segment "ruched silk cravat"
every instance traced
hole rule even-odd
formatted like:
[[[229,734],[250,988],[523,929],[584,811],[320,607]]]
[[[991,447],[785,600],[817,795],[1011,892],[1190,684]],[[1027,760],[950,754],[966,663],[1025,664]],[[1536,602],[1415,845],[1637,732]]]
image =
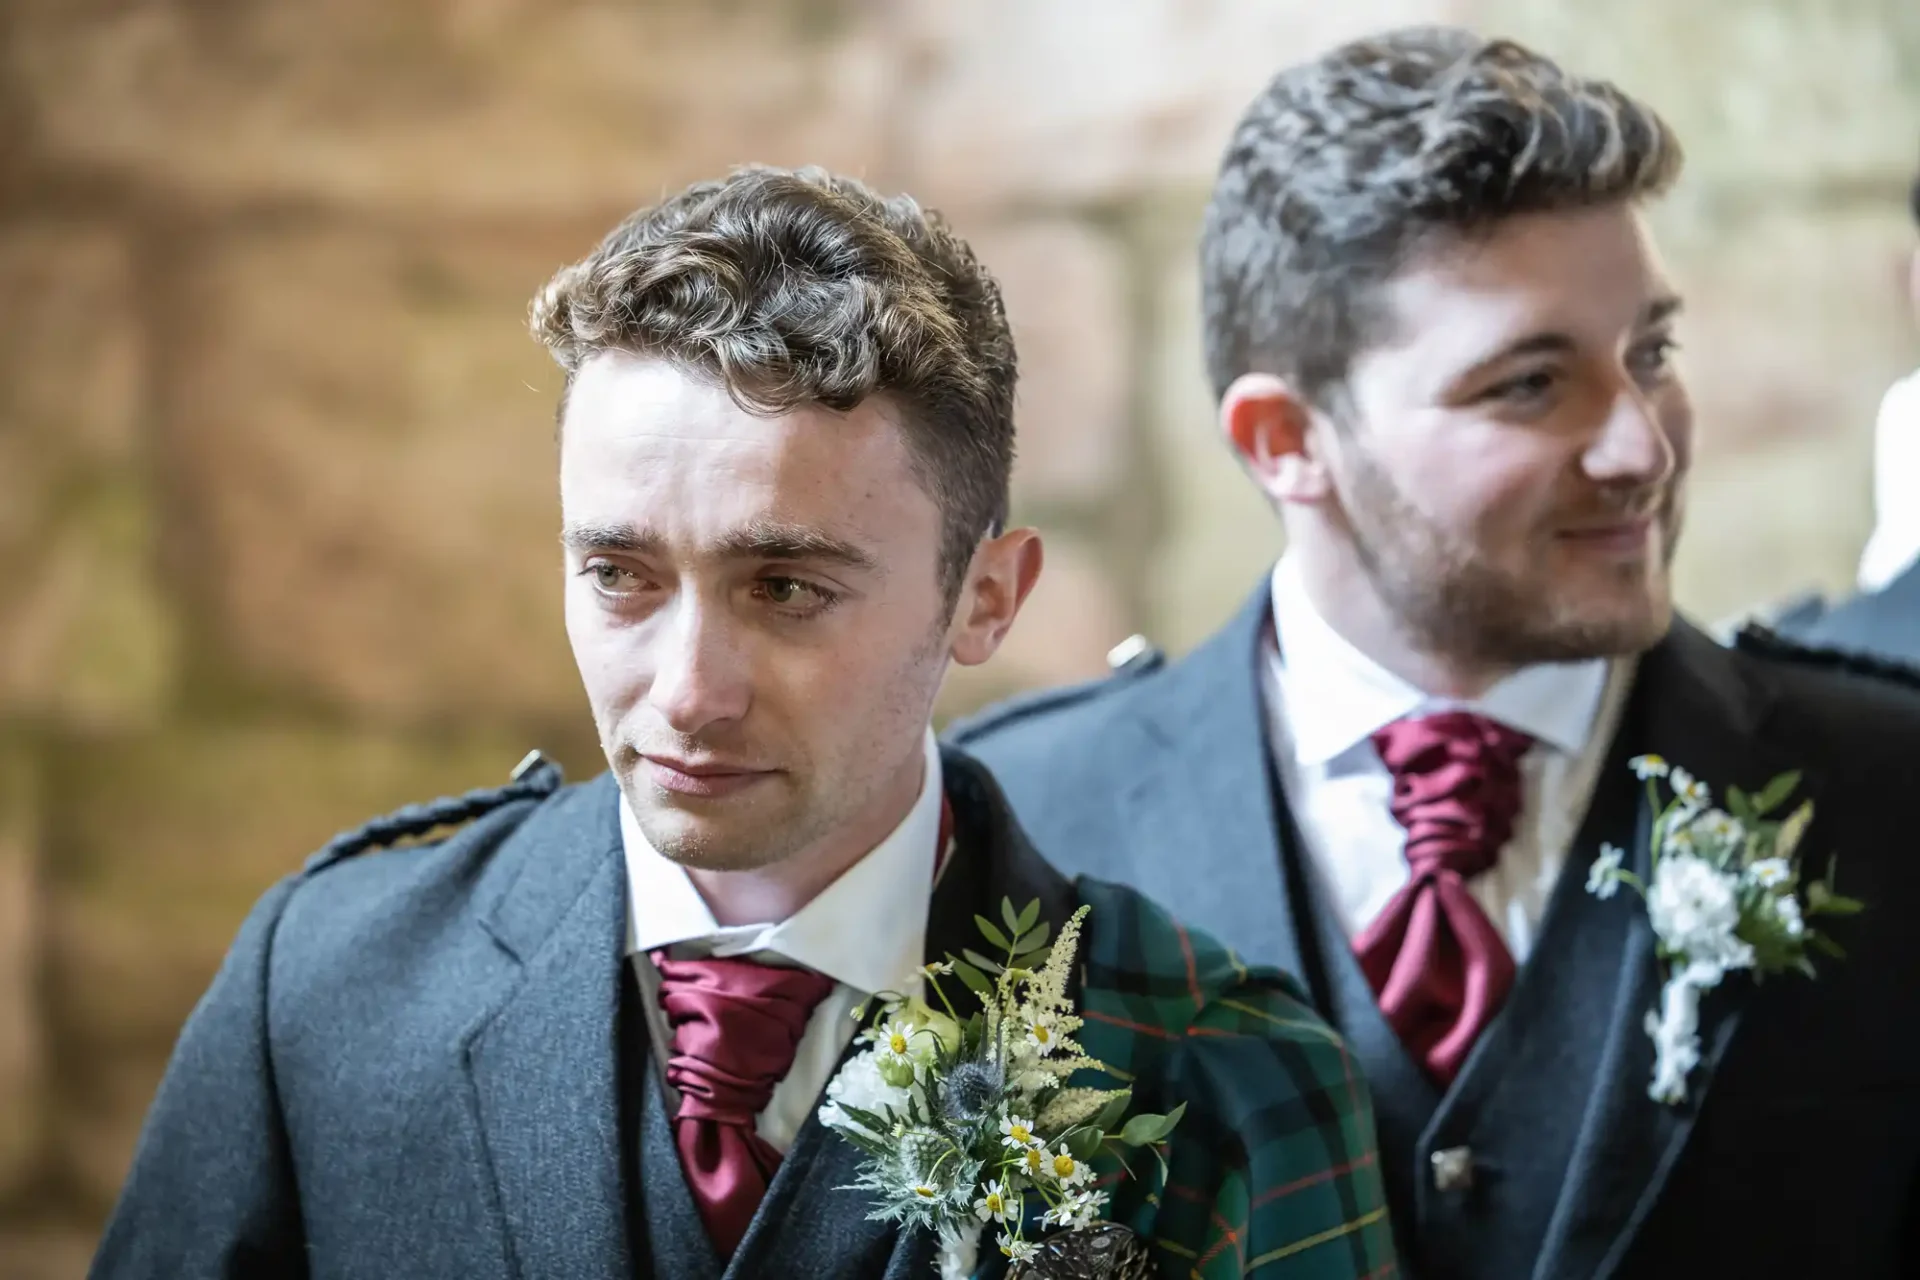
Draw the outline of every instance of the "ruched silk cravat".
[[[716,1251],[724,1261],[736,1250],[781,1160],[780,1152],[756,1134],[756,1119],[789,1069],[814,1008],[835,988],[834,979],[807,969],[774,966],[743,958],[672,960],[664,949],[652,955],[661,977],[660,1000],[673,1036],[666,1077],[681,1097],[673,1128],[685,1178]]]
[[[1483,716],[1465,712],[1446,712],[1396,721],[1373,734],[1373,742],[1393,778],[1392,814],[1405,830],[1409,880],[1354,940],[1355,953],[1385,1016],[1411,1055],[1443,1089],[1450,1085],[1482,1030],[1498,1013],[1513,983],[1516,966],[1501,936],[1467,888],[1467,881],[1493,867],[1511,834],[1523,798],[1519,764],[1533,739]]]

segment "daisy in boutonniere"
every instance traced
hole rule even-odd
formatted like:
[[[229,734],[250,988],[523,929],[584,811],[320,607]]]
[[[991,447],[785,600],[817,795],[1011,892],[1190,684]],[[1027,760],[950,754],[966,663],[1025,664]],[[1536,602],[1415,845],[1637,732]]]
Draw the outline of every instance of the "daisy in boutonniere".
[[[1009,1116],[1002,1121],[1000,1128],[1003,1138],[1003,1145],[1016,1151],[1023,1151],[1040,1146],[1033,1133],[1031,1121],[1017,1116]]]
[[[988,1222],[1003,1224],[1020,1219],[1023,1212],[1023,1198],[1017,1193],[1011,1192],[1003,1181],[997,1179],[988,1183],[981,1196],[974,1203],[975,1214],[983,1223]]]
[[[1792,971],[1815,977],[1810,951],[1841,957],[1840,947],[1805,923],[1812,916],[1855,914],[1863,905],[1834,891],[1834,862],[1830,861],[1826,878],[1802,884],[1798,847],[1812,817],[1813,805],[1807,800],[1781,820],[1772,817],[1800,785],[1797,771],[1779,775],[1754,796],[1729,787],[1726,809],[1716,808],[1706,783],[1655,755],[1632,759],[1629,766],[1646,785],[1655,815],[1651,837],[1652,863],[1647,881],[1624,868],[1625,851],[1607,843],[1590,869],[1586,888],[1600,899],[1612,898],[1623,883],[1643,897],[1666,977],[1657,1008],[1648,1012],[1645,1025],[1656,1054],[1649,1096],[1658,1103],[1677,1104],[1686,1101],[1688,1075],[1700,1063],[1699,1010],[1701,997],[1734,971],[1750,970],[1757,978]],[[1657,785],[1664,780],[1672,796],[1663,802]]]

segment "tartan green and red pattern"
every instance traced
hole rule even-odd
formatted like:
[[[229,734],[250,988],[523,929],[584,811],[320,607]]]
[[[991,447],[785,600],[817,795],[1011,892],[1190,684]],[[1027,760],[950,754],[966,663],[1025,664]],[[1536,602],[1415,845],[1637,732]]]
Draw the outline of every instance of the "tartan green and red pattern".
[[[1133,1111],[1160,1114],[1185,1101],[1189,1108],[1169,1141],[1166,1170],[1146,1151],[1130,1157],[1134,1177],[1112,1164],[1099,1170],[1114,1196],[1108,1215],[1151,1243],[1162,1276],[1211,1280],[1247,1276],[1268,1280],[1385,1280],[1398,1274],[1378,1157],[1371,1097],[1342,1041],[1308,1004],[1293,979],[1274,969],[1249,969],[1227,947],[1184,927],[1132,889],[1084,878],[1075,886],[1090,912],[1082,948],[1081,1045],[1134,1087]],[[1083,1084],[1109,1084],[1088,1072]]]

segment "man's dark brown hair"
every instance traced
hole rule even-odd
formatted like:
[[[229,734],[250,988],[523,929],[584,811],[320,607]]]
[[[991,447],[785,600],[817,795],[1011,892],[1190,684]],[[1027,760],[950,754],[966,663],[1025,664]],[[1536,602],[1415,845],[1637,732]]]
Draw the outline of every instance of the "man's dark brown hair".
[[[1521,214],[1590,208],[1657,196],[1676,179],[1683,159],[1675,136],[1655,112],[1609,83],[1572,76],[1549,60],[1511,41],[1484,39],[1461,29],[1430,27],[1400,30],[1357,41],[1280,74],[1244,114],[1228,146],[1206,218],[1201,250],[1206,365],[1217,397],[1245,372],[1271,372],[1316,406],[1340,388],[1355,354],[1383,336],[1379,287],[1423,249]]]
[[[818,170],[753,167],[691,187],[624,220],[588,257],[558,272],[533,300],[529,326],[565,371],[567,389],[584,361],[608,349],[658,356],[721,384],[746,411],[775,416],[812,403],[843,411],[882,396],[906,437],[918,479],[944,512],[940,571],[950,604],[957,596],[977,542],[1006,522],[1014,442],[1015,352],[997,283],[939,216],[904,196],[883,197],[857,181]]]

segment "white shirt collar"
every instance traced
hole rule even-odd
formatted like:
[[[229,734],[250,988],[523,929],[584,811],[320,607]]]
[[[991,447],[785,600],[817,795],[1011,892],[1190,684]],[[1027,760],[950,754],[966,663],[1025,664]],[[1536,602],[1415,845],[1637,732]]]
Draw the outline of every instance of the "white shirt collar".
[[[1403,717],[1458,708],[1483,714],[1563,752],[1576,753],[1586,744],[1607,687],[1609,664],[1605,659],[1525,667],[1473,700],[1433,698],[1382,667],[1335,631],[1311,602],[1294,557],[1283,555],[1271,578],[1275,635],[1281,638],[1278,669],[1294,753],[1303,764],[1326,764],[1368,739],[1376,731]]]
[[[1920,370],[1893,385],[1883,399],[1876,424],[1874,463],[1875,525],[1858,568],[1857,583],[1862,592],[1881,590],[1920,559],[1920,504],[1914,501],[1913,488],[1920,475]]]
[[[713,955],[732,956],[771,952],[869,995],[885,990],[906,991],[924,961],[926,920],[936,862],[944,793],[938,743],[930,727],[924,742],[925,765],[921,793],[905,818],[882,842],[785,922],[720,927],[683,868],[660,855],[645,837],[623,797],[619,805],[629,891],[629,954],[684,942],[709,943]]]

